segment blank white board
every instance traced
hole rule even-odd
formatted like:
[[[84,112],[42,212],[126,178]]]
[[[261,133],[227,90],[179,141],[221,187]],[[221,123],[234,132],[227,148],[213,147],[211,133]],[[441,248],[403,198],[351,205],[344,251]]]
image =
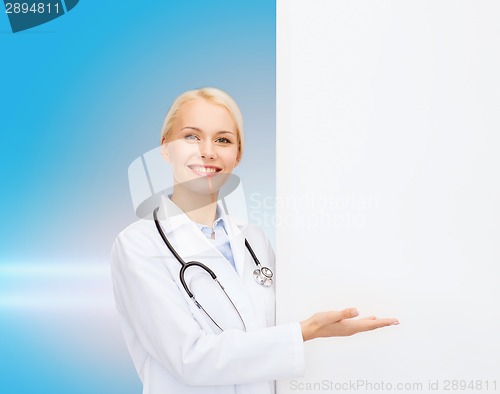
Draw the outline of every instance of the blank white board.
[[[500,207],[500,23],[500,3],[495,1],[331,1],[279,1],[277,11],[277,190],[278,322],[301,321],[317,311],[355,306],[363,316],[399,317],[401,325],[345,338],[322,339],[306,343],[307,372],[304,378],[278,382],[278,393],[315,392],[390,391],[407,393],[466,392],[500,390]]]

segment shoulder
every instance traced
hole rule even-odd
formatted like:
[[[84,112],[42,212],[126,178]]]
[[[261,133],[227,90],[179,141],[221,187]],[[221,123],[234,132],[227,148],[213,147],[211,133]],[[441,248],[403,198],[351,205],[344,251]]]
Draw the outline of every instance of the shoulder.
[[[119,233],[114,242],[112,249],[113,255],[120,253],[148,254],[148,251],[151,252],[156,248],[154,246],[157,241],[156,237],[157,237],[156,229],[154,221],[145,219],[141,219],[131,224]]]
[[[236,231],[236,233],[243,234],[247,238],[253,239],[257,241],[263,241],[267,244],[269,242],[264,230],[258,226],[249,223],[235,216],[228,215],[225,219],[228,219],[231,225]]]
[[[243,235],[248,241],[255,250],[269,254],[269,258],[274,259],[274,252],[273,248],[265,231],[261,227],[251,224],[246,223],[238,226]]]
[[[124,229],[117,235],[116,239],[123,239],[148,236],[152,233],[155,228],[155,224],[153,220],[141,219],[131,224]]]
[[[268,244],[269,242],[268,238],[265,232],[261,227],[251,224],[247,224],[241,227],[241,231],[245,234],[245,237],[258,241]]]

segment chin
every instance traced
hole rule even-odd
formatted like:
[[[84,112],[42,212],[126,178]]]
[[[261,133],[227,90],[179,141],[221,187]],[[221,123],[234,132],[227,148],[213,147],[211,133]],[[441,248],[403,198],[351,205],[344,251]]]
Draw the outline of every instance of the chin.
[[[191,191],[197,194],[204,195],[209,195],[214,193],[218,193],[227,180],[231,174],[229,173],[220,173],[213,176],[206,176],[200,177],[193,179],[180,183],[182,187]]]

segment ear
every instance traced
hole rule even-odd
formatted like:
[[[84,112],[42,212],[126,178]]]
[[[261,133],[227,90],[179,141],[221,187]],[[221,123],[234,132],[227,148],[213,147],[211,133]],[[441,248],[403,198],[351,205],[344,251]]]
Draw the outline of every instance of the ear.
[[[167,144],[164,139],[162,142],[161,151],[161,153],[162,157],[165,162],[170,163],[170,157],[168,153]]]
[[[238,150],[238,153],[237,154],[235,167],[238,166],[241,160],[242,156],[242,151]]]

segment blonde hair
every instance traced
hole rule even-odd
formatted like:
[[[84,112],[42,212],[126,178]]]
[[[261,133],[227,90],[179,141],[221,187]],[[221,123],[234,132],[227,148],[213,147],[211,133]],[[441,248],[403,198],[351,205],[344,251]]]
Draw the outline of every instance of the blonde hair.
[[[202,87],[204,88],[186,91],[177,97],[169,109],[165,118],[162,128],[160,142],[162,145],[166,140],[168,135],[171,131],[179,113],[179,109],[186,103],[195,99],[202,98],[211,103],[225,107],[231,115],[235,123],[238,140],[238,147],[239,159],[242,156],[244,144],[244,134],[242,114],[235,100],[228,94],[221,89],[210,87]]]

